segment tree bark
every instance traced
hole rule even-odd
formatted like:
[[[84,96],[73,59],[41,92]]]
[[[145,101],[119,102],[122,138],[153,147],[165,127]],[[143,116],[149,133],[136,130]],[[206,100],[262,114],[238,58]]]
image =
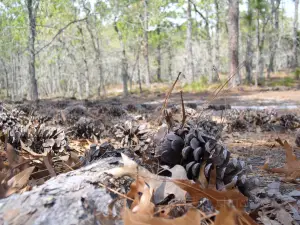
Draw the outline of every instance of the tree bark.
[[[295,4],[294,20],[293,27],[293,58],[293,66],[295,70],[298,66],[298,58],[297,53],[298,53],[297,49],[298,43],[297,36],[298,38],[298,16],[299,4],[299,0],[294,0]]]
[[[190,0],[187,0],[188,5],[187,10],[187,33],[186,44],[187,54],[187,58],[188,70],[187,68],[188,73],[187,73],[190,78],[192,78],[193,82],[195,80],[195,76],[193,60],[192,42],[192,25],[191,8],[191,4]]]
[[[160,39],[158,40],[157,51],[157,55],[156,59],[157,63],[157,80],[160,81],[161,81],[161,48]],[[157,28],[157,34],[159,37],[160,33],[160,28]]]
[[[6,88],[5,86],[6,92],[6,97],[9,98],[9,76],[7,68],[4,60],[1,58],[0,60],[4,69],[5,74],[5,78]]]
[[[239,72],[238,68],[239,64],[239,1],[237,0],[229,0],[228,22],[228,27],[229,47],[229,61],[230,59],[229,68],[229,76],[235,76],[231,79],[230,83],[231,87],[235,87],[240,80],[239,77]]]
[[[218,79],[218,72],[217,72],[220,68],[220,43],[219,45],[220,39],[220,17],[219,4],[219,0],[214,0],[214,2],[216,13],[216,29],[215,46],[215,61],[214,63],[217,71],[215,73],[217,74],[214,77],[213,83],[214,81],[215,83]]]
[[[96,215],[103,214],[107,214],[109,203],[117,197],[98,184],[103,184],[108,186],[112,185],[112,189],[122,188],[127,190],[131,181],[121,177],[120,183],[125,181],[125,187],[117,187],[118,183],[115,184],[110,182],[111,176],[103,172],[114,167],[119,166],[119,162],[120,158],[116,157],[110,157],[98,161],[80,169],[59,175],[49,180],[44,184],[33,189],[33,190],[20,194],[15,194],[7,198],[0,200],[0,224],[23,225],[31,225],[29,224],[42,225],[46,224],[49,225],[70,225],[77,224],[81,225],[88,224],[102,224],[103,220],[99,222]],[[117,213],[121,208],[116,204]],[[118,225],[121,221],[116,221]]]
[[[101,97],[101,92],[102,90],[104,97],[106,93],[105,89],[103,73],[102,58],[100,46],[99,39],[97,35],[94,35],[89,23],[89,21],[87,18],[86,22],[88,31],[90,35],[92,42],[93,47],[95,54],[95,62],[97,66],[99,75],[98,95],[98,97]]]
[[[36,28],[36,15],[38,7],[39,1],[40,0],[36,0],[35,5],[34,4],[33,0],[27,0],[28,17],[29,21],[29,32],[28,39],[29,59],[29,72],[31,84],[31,98],[33,101],[37,101],[39,97],[38,94],[38,88],[36,76],[35,63],[36,59],[35,58],[35,48]]]
[[[168,74],[170,78],[171,82],[173,78],[172,77],[172,63],[173,57],[172,48],[170,44],[169,43],[168,50]]]
[[[118,35],[122,51],[122,57],[121,62],[122,66],[122,70],[121,75],[122,73],[123,87],[123,94],[124,96],[128,96],[128,64],[126,54],[125,44],[123,40],[122,34],[120,30],[118,28],[116,21],[114,23],[114,27],[116,32]]]
[[[146,64],[146,74],[145,81],[147,86],[149,87],[150,85],[150,79],[151,81],[150,72],[149,56],[148,37],[148,4],[148,0],[144,0],[144,46],[144,57]]]
[[[251,5],[251,0],[248,0],[247,7],[248,20],[247,21],[248,28],[247,35],[247,41],[246,54],[245,61],[246,77],[248,84],[251,84],[252,82],[252,70],[253,62],[252,58],[253,50],[253,42],[252,29],[252,25],[253,13]]]
[[[267,77],[270,78],[272,73],[274,72],[274,62],[278,45],[279,27],[279,11],[278,9],[280,4],[280,0],[271,0],[272,8],[272,14],[271,16],[272,20],[271,20],[273,28],[273,33],[270,39],[270,58],[269,62],[268,69]],[[276,6],[275,4],[276,1]]]
[[[90,94],[90,78],[88,64],[87,59],[86,48],[84,38],[83,31],[81,27],[79,26],[76,27],[78,28],[81,38],[81,47],[83,54],[84,69],[85,85],[85,93],[86,91],[85,97],[88,98],[89,98]]]

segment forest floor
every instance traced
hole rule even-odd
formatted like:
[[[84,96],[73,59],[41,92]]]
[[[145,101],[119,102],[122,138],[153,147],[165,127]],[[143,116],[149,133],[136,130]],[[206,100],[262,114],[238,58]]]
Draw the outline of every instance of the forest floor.
[[[269,158],[271,167],[281,167],[286,163],[285,150],[275,139],[285,140],[291,145],[297,158],[300,159],[300,146],[296,145],[295,141],[299,132],[300,124],[300,91],[296,88],[244,89],[240,88],[235,90],[225,91],[215,101],[210,101],[212,92],[198,93],[183,93],[183,98],[188,110],[190,118],[196,118],[202,111],[204,106],[204,117],[197,120],[204,120],[208,119],[216,122],[215,126],[221,124],[224,128],[220,139],[228,148],[232,156],[245,161],[248,165],[252,165],[252,170],[247,174],[251,177],[256,177],[260,179],[259,188],[268,193],[270,185],[279,184],[281,189],[277,192],[286,197],[293,191],[298,191],[296,196],[292,196],[295,200],[294,207],[300,212],[300,186],[298,177],[291,182],[284,182],[284,175],[270,172],[261,168]],[[138,119],[140,123],[148,123],[153,135],[159,128],[157,121],[161,107],[165,98],[165,94],[160,92],[138,95],[132,95],[128,97],[117,96],[101,100],[74,100],[68,99],[40,100],[37,107],[28,102],[24,102],[17,104],[4,102],[3,107],[8,111],[16,107],[25,112],[26,116],[32,116],[39,122],[51,126],[61,127],[66,130],[69,140],[73,141],[86,139],[91,141],[98,139],[99,144],[109,141],[116,148],[121,147],[120,140],[115,135],[115,124],[124,125],[125,121]],[[176,89],[169,99],[169,106],[177,108],[174,112],[174,118],[181,115],[180,107],[181,103],[180,93]],[[88,142],[77,151],[78,156],[84,157]],[[214,108],[207,109],[208,105],[221,106],[230,105],[229,109],[221,110]],[[56,174],[62,173],[53,165]],[[286,210],[293,216],[298,216],[292,214],[290,210]],[[43,151],[41,149],[32,151]],[[245,124],[240,127],[240,123]]]

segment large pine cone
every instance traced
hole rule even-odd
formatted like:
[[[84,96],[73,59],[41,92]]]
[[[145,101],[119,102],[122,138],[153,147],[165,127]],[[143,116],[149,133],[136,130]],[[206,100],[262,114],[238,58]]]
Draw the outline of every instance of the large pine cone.
[[[204,170],[204,174],[207,180],[209,180],[211,168],[215,167],[217,174],[217,184],[216,188],[220,190],[226,187],[226,185],[233,186],[238,186],[240,190],[245,189],[244,186],[246,182],[245,169],[245,162],[234,158],[230,160],[230,153],[225,146],[220,143],[212,136],[205,134],[200,129],[178,129],[174,132],[171,132],[166,135],[161,145],[160,150],[161,155],[160,158],[162,163],[173,166],[173,165],[180,164],[184,166],[187,172],[187,178],[197,180],[202,179],[200,171]]]
[[[49,126],[45,126],[44,124],[41,125],[33,126],[28,129],[27,132],[23,133],[21,138],[26,145],[31,148],[34,152],[41,153],[52,150],[57,153],[58,152],[62,152],[67,145],[67,138],[66,138],[64,130],[59,128]]]
[[[100,138],[100,136],[101,132],[105,129],[104,125],[100,120],[96,120],[96,121],[86,117],[82,117],[75,123],[74,128],[75,130],[74,135],[79,138],[85,138],[89,139],[93,138],[93,136]]]
[[[22,123],[26,121],[23,120],[26,120],[22,111],[17,110],[13,110],[10,112],[1,112],[0,115],[0,130],[3,134],[7,134],[8,136],[8,143],[12,144],[15,148],[18,146],[20,142],[20,138],[22,134]],[[5,137],[5,135],[1,135],[2,141],[4,141]]]
[[[135,152],[139,151],[140,152],[147,150],[150,144],[151,140],[149,136],[150,132],[150,129],[148,128],[148,124],[138,124],[137,122],[128,120],[123,124],[119,124],[115,125],[115,131],[114,133],[117,139],[121,142],[121,146],[124,147],[133,147]]]

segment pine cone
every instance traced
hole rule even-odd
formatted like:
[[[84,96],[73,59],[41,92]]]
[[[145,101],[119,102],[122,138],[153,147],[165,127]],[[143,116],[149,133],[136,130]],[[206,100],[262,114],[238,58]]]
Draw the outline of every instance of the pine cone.
[[[64,131],[65,130],[54,127],[46,126],[44,124],[33,127],[26,132],[22,133],[22,137],[21,138],[24,143],[31,148],[34,152],[41,153],[42,153],[47,150],[48,151],[52,150],[57,153],[58,152],[62,152],[67,145],[67,139],[65,135]]]
[[[139,125],[139,124],[133,121],[126,121],[123,125],[119,124],[115,125],[115,132],[114,132],[117,139],[121,141],[122,148],[123,147],[134,147],[134,151],[140,151],[140,152],[144,151],[148,148],[151,141],[149,137],[150,130],[148,128],[147,124],[143,124]]]
[[[95,121],[89,118],[83,117],[81,117],[76,123],[74,127],[75,129],[75,136],[79,138],[86,138],[90,139],[94,136],[93,135],[98,138],[100,137],[101,131],[103,131],[105,128],[103,124],[100,120]]]
[[[204,174],[207,180],[209,180],[211,168],[216,167],[217,179],[216,189],[220,190],[228,186],[237,186],[242,188],[246,181],[246,176],[244,175],[245,167],[245,162],[239,160],[234,158],[230,160],[230,153],[225,146],[220,143],[212,136],[205,134],[199,129],[192,129],[186,128],[184,129],[178,129],[174,132],[168,133],[163,140],[160,149],[160,158],[162,163],[172,166],[176,164],[180,164],[184,166],[187,172],[188,178],[196,180],[203,179],[203,175],[199,172],[204,170]]]

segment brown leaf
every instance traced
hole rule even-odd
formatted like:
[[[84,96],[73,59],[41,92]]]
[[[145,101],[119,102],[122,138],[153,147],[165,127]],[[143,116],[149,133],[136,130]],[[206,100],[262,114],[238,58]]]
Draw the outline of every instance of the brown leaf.
[[[149,186],[145,185],[143,187],[143,193],[140,200],[138,205],[135,206],[132,210],[132,212],[138,212],[139,214],[148,215],[153,215],[154,213],[154,205],[151,201],[152,196],[153,192],[153,189],[148,187]]]
[[[216,208],[216,209],[220,209],[229,200],[231,200],[236,208],[239,209],[243,209],[248,199],[237,190],[233,189],[233,190],[218,191],[214,189],[207,188],[203,188],[198,184],[188,180],[173,180],[174,183],[190,194],[193,200],[193,202],[197,202],[201,199],[204,198],[208,198]]]
[[[32,167],[30,167],[24,170],[13,177],[7,182],[8,188],[6,195],[7,196],[16,192],[23,188],[28,182],[31,174],[35,168],[34,166]]]
[[[217,216],[214,224],[217,225],[256,225],[258,224],[254,221],[252,219],[248,214],[243,211],[238,210],[228,202],[222,206],[220,210],[220,212]]]
[[[197,209],[191,208],[184,216],[173,219],[168,219],[156,217],[148,214],[134,213],[129,210],[131,209],[125,208],[123,215],[123,219],[124,225],[139,225],[143,224],[152,225],[181,225],[185,224],[192,225],[197,225],[201,224],[201,218],[202,218],[200,213]]]
[[[43,159],[45,165],[49,172],[51,176],[51,177],[55,177],[56,175],[55,171],[52,165],[52,162],[50,153],[48,153],[47,156],[44,156]]]
[[[7,143],[6,148],[7,155],[7,159],[9,163],[10,168],[12,168],[16,165],[17,165],[19,160],[18,157],[18,156],[15,149],[14,148],[11,144]]]
[[[262,168],[263,169],[270,172],[277,173],[282,173],[286,175],[285,181],[290,182],[296,182],[296,179],[300,177],[300,160],[298,160],[293,152],[292,146],[288,144],[288,142],[287,141],[281,142],[283,141],[279,138],[275,140],[280,144],[280,145],[284,147],[286,154],[286,163],[283,167],[279,168],[269,168],[269,161],[268,159]]]

